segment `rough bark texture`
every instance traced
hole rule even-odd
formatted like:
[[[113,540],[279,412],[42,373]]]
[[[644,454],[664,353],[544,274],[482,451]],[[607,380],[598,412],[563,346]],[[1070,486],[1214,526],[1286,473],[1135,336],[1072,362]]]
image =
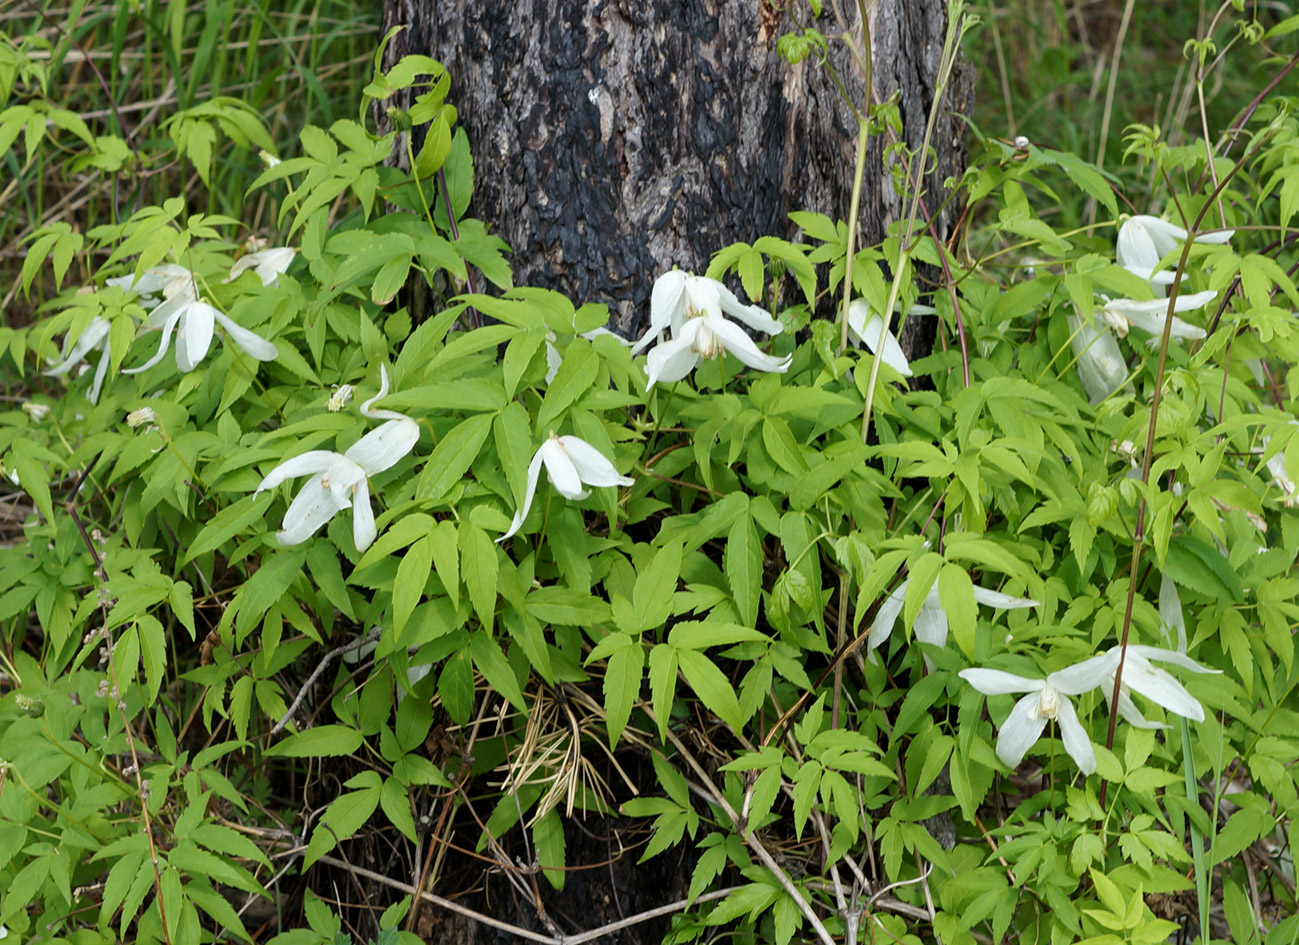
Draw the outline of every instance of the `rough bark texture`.
[[[608,301],[618,328],[634,334],[647,318],[647,299],[654,277],[673,266],[702,272],[713,252],[732,242],[767,235],[797,238],[790,210],[812,210],[847,218],[857,125],[829,75],[815,60],[791,67],[776,54],[775,44],[788,22],[761,0],[519,0],[513,3],[418,0],[385,0],[385,26],[408,25],[387,50],[390,61],[409,51],[433,55],[452,72],[452,94],[476,156],[476,191],[471,211],[512,245],[516,283],[554,287],[577,301]],[[905,139],[914,148],[922,142],[945,28],[944,0],[877,0],[872,13],[875,96],[883,101],[899,89]],[[891,176],[880,169],[884,142],[873,142],[862,200],[862,238],[869,244],[883,238],[885,225],[904,212]],[[943,203],[942,181],[965,166],[963,124],[945,116],[932,139],[940,159],[928,179],[930,208]],[[832,42],[832,61],[857,101],[861,82],[842,42]],[[971,83],[968,73],[958,72],[945,110],[968,112]]]

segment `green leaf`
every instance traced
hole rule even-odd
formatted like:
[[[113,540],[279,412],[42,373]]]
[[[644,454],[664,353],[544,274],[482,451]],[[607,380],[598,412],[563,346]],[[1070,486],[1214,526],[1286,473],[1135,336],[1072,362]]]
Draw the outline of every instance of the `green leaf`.
[[[379,305],[387,305],[407,282],[413,257],[403,254],[399,254],[391,258],[381,266],[373,281],[370,294],[372,301]]]
[[[270,503],[269,499],[258,502],[254,495],[246,497],[223,509],[204,525],[187,550],[182,559],[181,564],[186,564],[201,555],[215,550],[243,530],[252,522],[264,516]]]
[[[576,338],[568,347],[565,357],[547,391],[538,413],[535,428],[543,436],[548,434],[552,425],[577,398],[589,391],[594,383],[599,370],[599,358],[585,339]]]
[[[741,254],[737,262],[737,269],[743,287],[750,300],[760,305],[762,298],[765,270],[761,253],[754,249],[749,249]]]
[[[942,568],[937,581],[939,600],[947,619],[950,630],[959,647],[969,660],[974,661],[974,640],[977,612],[972,582],[967,572],[957,564],[947,563]]]
[[[526,605],[528,613],[542,623],[584,627],[602,623],[610,618],[610,605],[589,594],[558,585],[533,589],[527,596]]]
[[[492,428],[493,419],[490,414],[477,414],[466,419],[445,435],[434,450],[424,468],[416,492],[416,498],[423,500],[441,500],[453,486],[460,481],[479,454],[484,443]]]
[[[473,672],[470,656],[467,650],[461,649],[446,660],[437,685],[438,695],[453,721],[460,725],[468,724],[473,710],[475,694]]]
[[[916,617],[927,596],[934,586],[935,581],[944,564],[942,556],[927,551],[916,561],[912,563],[908,576],[904,607],[904,624],[908,629],[912,627]]]
[[[1170,540],[1164,569],[1180,586],[1212,596],[1220,600],[1236,603],[1244,599],[1244,589],[1240,578],[1227,559],[1218,553],[1216,549],[1206,543],[1188,535],[1178,535]]]
[[[756,627],[762,575],[762,550],[755,526],[749,515],[743,515],[731,526],[724,554],[725,571],[740,619],[746,626]]]
[[[513,670],[497,642],[483,631],[470,633],[470,651],[475,665],[492,688],[507,699],[513,707],[525,713],[527,708],[523,695]]]
[[[737,732],[742,730],[744,720],[735,691],[724,674],[706,655],[696,650],[678,649],[676,653],[681,671],[686,680],[699,696],[704,705]]]
[[[431,534],[418,540],[408,548],[398,567],[392,590],[393,621],[392,626],[394,643],[402,643],[402,633],[413,610],[422,598],[433,558],[434,539]]]
[[[306,547],[300,546],[289,550],[283,550],[265,557],[260,567],[236,594],[234,605],[237,609],[235,624],[237,640],[242,640],[264,617],[271,608],[285,593],[289,586],[299,576],[308,551]]]
[[[460,530],[461,572],[464,577],[471,601],[483,627],[490,631],[493,625],[497,599],[498,561],[496,547],[481,528],[469,522],[462,522]]]
[[[530,421],[527,410],[519,402],[511,402],[494,420],[493,428],[495,443],[500,464],[512,491],[516,509],[522,507],[528,467],[531,456],[532,439],[530,431]]]
[[[683,550],[680,542],[670,541],[660,549],[637,577],[633,592],[632,605],[641,625],[639,629],[646,630],[661,626],[667,619],[671,612],[673,597],[677,587],[682,563]]]
[[[660,643],[651,649],[649,657],[649,674],[653,709],[658,726],[661,740],[666,740],[666,728],[670,718],[675,691],[676,678],[678,666],[677,648]]]
[[[566,847],[562,821],[557,810],[553,809],[538,819],[533,825],[533,836],[539,864],[547,881],[555,890],[562,890],[565,882],[565,868]]]
[[[42,460],[53,459],[53,454],[37,445],[32,439],[23,436],[13,441],[8,457],[11,467],[17,474],[21,487],[30,495],[38,510],[47,522],[54,522],[54,515],[49,486],[49,476],[42,464]]]
[[[391,823],[408,839],[415,843],[417,837],[416,829],[406,788],[392,776],[385,779],[380,790],[380,805]]]
[[[458,534],[455,524],[449,520],[439,521],[431,536],[431,543],[434,566],[453,607],[458,609],[460,596]]]
[[[337,724],[330,724],[311,728],[286,738],[266,750],[266,755],[281,757],[336,757],[350,755],[360,747],[363,741],[361,733],[355,729]]]
[[[613,634],[608,639],[619,647],[608,657],[603,684],[606,714],[606,726],[611,749],[615,746],[630,717],[631,710],[640,695],[645,659],[644,649],[640,641],[623,634]]]

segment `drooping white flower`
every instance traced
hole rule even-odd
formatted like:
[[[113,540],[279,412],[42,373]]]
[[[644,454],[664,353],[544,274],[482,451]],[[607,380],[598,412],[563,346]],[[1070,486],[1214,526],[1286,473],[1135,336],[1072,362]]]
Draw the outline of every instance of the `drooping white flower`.
[[[1077,371],[1092,405],[1096,405],[1124,386],[1128,372],[1126,363],[1111,330],[1086,322],[1078,314],[1068,315],[1067,321],[1071,332],[1070,343],[1076,358]]]
[[[926,596],[914,622],[913,628],[916,640],[939,647],[946,645],[949,629],[948,618],[940,600],[936,583]],[[868,649],[875,649],[889,638],[904,607],[909,579],[903,581],[880,606],[871,627],[867,642]],[[1027,608],[1040,606],[1040,602],[1026,598],[1017,598],[975,585],[973,589],[975,600],[979,603],[1002,610]]]
[[[1116,254],[1119,264],[1129,271],[1145,280],[1162,293],[1162,287],[1172,284],[1175,274],[1170,271],[1155,272],[1160,260],[1176,250],[1179,244],[1189,236],[1184,228],[1149,215],[1135,215],[1124,222],[1119,229],[1116,244]],[[1225,243],[1232,237],[1232,230],[1197,235],[1196,242],[1215,244]]]
[[[91,350],[100,350],[100,356],[90,388],[86,396],[91,403],[97,403],[110,361],[110,323],[105,319],[96,316],[69,348],[65,338],[63,360],[42,373],[46,376],[61,376],[85,360]]]
[[[585,499],[590,493],[583,485],[596,487],[631,486],[635,480],[620,475],[609,460],[590,444],[574,435],[556,436],[552,434],[535,453],[529,466],[523,507],[515,515],[508,531],[496,541],[502,542],[514,535],[522,525],[530,510],[539,477],[540,469],[544,463],[550,481],[561,495],[572,500]]]
[[[631,349],[634,355],[667,330],[671,329],[671,340],[661,341],[650,352],[647,359],[648,388],[660,382],[672,382],[684,378],[704,359],[718,358],[728,351],[747,366],[758,370],[780,372],[787,370],[792,357],[780,358],[763,353],[742,329],[724,317],[724,313],[758,331],[778,335],[784,328],[765,311],[756,305],[745,305],[719,281],[674,270],[656,279],[651,299],[651,323],[646,332]]]
[[[377,395],[361,405],[361,414],[372,419],[387,419],[385,423],[366,434],[343,454],[321,450],[308,451],[279,465],[264,478],[254,495],[292,478],[311,476],[290,505],[277,538],[282,545],[294,545],[305,541],[342,509],[353,508],[353,540],[358,552],[366,551],[377,535],[373,511],[370,503],[368,477],[392,467],[412,450],[419,438],[419,426],[413,419],[397,412],[372,408],[372,404],[388,394],[388,380],[385,367],[380,365],[381,386]]]
[[[257,274],[264,286],[273,286],[277,284],[279,275],[288,269],[296,255],[296,250],[288,247],[275,247],[247,253],[234,262],[226,281],[232,281],[244,272],[251,269]]]
[[[893,333],[884,329],[882,319],[870,307],[864,299],[858,298],[850,303],[848,313],[848,337],[858,348],[863,343],[886,363],[904,377],[913,376],[908,361]],[[910,313],[931,315],[936,312],[932,307],[918,303],[911,306]],[[883,330],[883,353],[880,352],[880,338]]]
[[[754,330],[773,335],[783,332],[783,326],[759,306],[743,304],[722,282],[706,277],[701,277],[679,270],[673,270],[657,278],[652,291],[650,324],[644,335],[632,346],[631,352],[634,356],[669,329],[674,337],[689,319],[701,314],[710,314],[719,319],[725,314],[742,322]]]
[[[1138,693],[1162,706],[1166,710],[1197,722],[1205,720],[1203,707],[1182,684],[1166,671],[1153,665],[1152,660],[1171,663],[1196,673],[1218,673],[1222,671],[1203,666],[1183,653],[1151,646],[1129,644],[1123,667],[1118,706],[1120,715],[1131,724],[1140,728],[1167,728],[1161,723],[1150,722],[1144,718],[1131,699],[1131,692]],[[1121,647],[1116,647],[1108,651],[1117,670]],[[1112,687],[1114,671],[1110,672],[1108,684]]]
[[[147,324],[148,328],[161,329],[160,346],[154,357],[138,367],[124,370],[124,374],[139,373],[152,367],[165,356],[173,330],[176,334],[175,357],[178,368],[184,373],[193,370],[209,350],[216,324],[220,324],[237,346],[259,361],[274,360],[277,352],[274,344],[236,323],[213,306],[199,298],[192,274],[183,267],[169,264],[149,270],[127,287],[143,293],[161,292],[165,299],[151,311]],[[108,280],[120,285],[121,280]]]
[[[964,669],[958,674],[979,691],[987,695],[1026,693],[1015,705],[1001,727],[996,744],[997,755],[1008,767],[1015,768],[1042,733],[1048,721],[1058,721],[1062,744],[1083,773],[1088,776],[1096,770],[1096,760],[1090,738],[1078,719],[1073,706],[1067,697],[1079,695],[1101,685],[1112,676],[1118,658],[1116,652],[1110,651],[1051,673],[1044,680],[1027,678],[999,670],[980,668]]]
[[[1130,328],[1134,326],[1155,336],[1162,335],[1165,320],[1168,316],[1169,301],[1163,298],[1149,300],[1111,299],[1101,297],[1098,301],[1096,317],[1111,327],[1118,337],[1126,337]],[[1173,302],[1173,312],[1186,312],[1201,308],[1218,296],[1213,290],[1195,293],[1179,294]],[[1173,315],[1170,336],[1176,338],[1201,339],[1206,336],[1205,330],[1182,320]]]

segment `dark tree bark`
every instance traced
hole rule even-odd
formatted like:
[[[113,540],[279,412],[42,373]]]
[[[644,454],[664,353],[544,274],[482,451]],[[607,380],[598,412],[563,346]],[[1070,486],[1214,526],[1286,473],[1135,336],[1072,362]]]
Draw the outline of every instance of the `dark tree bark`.
[[[450,69],[453,100],[470,138],[476,166],[476,191],[471,211],[511,245],[516,283],[557,289],[577,301],[608,301],[615,324],[627,334],[638,334],[648,316],[647,302],[654,277],[675,266],[702,273],[716,249],[764,235],[797,238],[789,211],[812,210],[847,219],[857,126],[828,71],[813,59],[792,67],[776,54],[776,41],[789,22],[765,0],[522,0],[511,3],[421,0],[385,0],[385,27],[408,25],[387,50],[391,62],[410,51],[434,56]],[[886,100],[897,91],[906,143],[915,149],[923,142],[946,25],[945,0],[876,0],[870,12],[875,99]],[[965,168],[964,124],[949,113],[968,113],[972,83],[969,70],[957,70],[932,141],[938,159],[926,182],[926,205],[936,210],[946,198],[941,183]],[[860,246],[880,241],[888,223],[903,215],[902,199],[881,164],[885,141],[872,140],[862,196]],[[855,101],[861,102],[861,79],[843,43],[831,40],[831,60]],[[936,223],[944,237],[955,208],[948,207]],[[921,339],[903,339],[912,355],[928,349]],[[844,4],[856,31],[856,3]],[[835,28],[827,15],[819,24],[828,36]]]

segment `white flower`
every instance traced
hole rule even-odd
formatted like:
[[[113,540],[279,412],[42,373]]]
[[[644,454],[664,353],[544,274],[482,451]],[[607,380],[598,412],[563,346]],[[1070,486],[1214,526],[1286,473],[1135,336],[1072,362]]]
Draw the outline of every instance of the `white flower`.
[[[110,324],[106,319],[95,317],[83,331],[68,351],[68,342],[65,338],[63,360],[51,368],[42,373],[46,376],[61,376],[83,361],[91,350],[98,349],[101,353],[91,386],[86,396],[91,403],[96,403],[109,365]]]
[[[147,424],[154,424],[157,420],[156,412],[150,407],[146,406],[133,411],[128,414],[126,418],[126,422],[130,428],[134,429]]]
[[[928,593],[915,619],[913,627],[915,637],[918,641],[942,647],[946,644],[949,628],[947,615],[940,600],[936,584]],[[909,579],[903,581],[879,607],[867,640],[868,649],[875,649],[889,638],[904,606]],[[973,588],[975,600],[979,603],[999,609],[1018,609],[1041,606],[1039,602],[1031,599],[1012,597],[1003,593],[977,586]]]
[[[1112,299],[1101,297],[1096,317],[1112,328],[1118,337],[1125,337],[1132,325],[1155,336],[1162,335],[1169,304],[1168,299],[1160,298],[1150,300]],[[1197,293],[1179,294],[1173,303],[1173,312],[1185,312],[1200,308],[1215,298],[1217,293],[1212,290]],[[1176,338],[1203,339],[1206,335],[1205,330],[1173,316],[1170,336]]]
[[[1085,322],[1075,314],[1068,316],[1067,321],[1071,332],[1070,343],[1077,360],[1077,370],[1092,405],[1096,405],[1124,386],[1128,373],[1126,363],[1113,335],[1108,329]]]
[[[848,313],[848,336],[857,348],[864,342],[871,352],[881,357],[883,361],[904,377],[913,376],[908,361],[893,333],[884,329],[882,319],[870,307],[864,299],[858,298],[850,303]],[[936,312],[932,307],[915,303],[910,309],[911,313],[932,315]],[[884,334],[882,355],[878,349],[882,330]]]
[[[1266,461],[1266,467],[1271,476],[1271,483],[1276,485],[1282,494],[1282,502],[1285,507],[1294,507],[1299,506],[1299,492],[1294,481],[1289,477],[1286,466],[1286,449],[1281,449]],[[1262,448],[1265,452],[1270,441],[1270,436],[1263,436],[1260,440]],[[1299,421],[1291,420],[1291,424],[1299,425]]]
[[[764,354],[744,331],[724,317],[723,313],[739,320],[755,330],[778,335],[784,328],[765,311],[756,305],[744,305],[721,282],[675,270],[658,278],[652,291],[650,327],[631,349],[634,355],[666,330],[671,328],[672,340],[660,342],[647,357],[648,388],[659,382],[672,382],[684,378],[704,359],[718,358],[728,350],[747,366],[758,370],[780,372],[787,370],[792,357],[780,358]]]
[[[1112,676],[1118,657],[1116,651],[1110,651],[1049,674],[1045,680],[1030,679],[999,670],[980,668],[964,669],[958,674],[983,694],[1028,693],[1015,704],[1000,730],[996,747],[997,756],[1009,767],[1015,768],[1042,733],[1048,720],[1058,722],[1062,741],[1066,750],[1084,774],[1089,775],[1096,770],[1096,761],[1090,738],[1079,721],[1073,706],[1067,697],[1082,694],[1102,684]]]
[[[39,423],[48,415],[51,409],[49,405],[39,403],[31,401],[26,401],[21,404],[21,408],[29,417],[34,422]]]
[[[1151,660],[1171,663],[1196,673],[1218,673],[1222,671],[1205,667],[1183,653],[1150,646],[1129,644],[1123,667],[1118,706],[1120,715],[1131,724],[1140,728],[1167,728],[1163,724],[1146,721],[1131,699],[1131,692],[1136,692],[1157,703],[1170,712],[1198,722],[1204,720],[1203,708],[1184,686],[1166,671],[1153,665]],[[1121,647],[1116,647],[1108,651],[1117,670]],[[1114,676],[1113,669],[1108,677],[1111,688]]]
[[[272,168],[280,164],[281,160],[277,156],[265,149],[259,150],[259,157],[267,168]]]
[[[634,356],[669,328],[674,337],[691,317],[702,314],[710,314],[720,319],[724,313],[743,322],[755,330],[774,335],[782,332],[784,328],[763,309],[755,305],[744,305],[722,282],[706,277],[701,277],[679,270],[674,270],[659,276],[652,290],[650,326],[642,337],[632,346],[631,352]]]
[[[541,464],[545,465],[549,479],[559,493],[569,499],[578,500],[586,498],[590,493],[583,485],[600,487],[633,485],[634,479],[620,475],[609,460],[587,442],[575,436],[556,436],[552,434],[535,453],[529,466],[523,507],[515,514],[508,532],[498,538],[497,542],[505,541],[517,532],[528,515],[537,485]]]
[[[178,368],[184,373],[193,370],[210,349],[215,323],[220,323],[238,347],[260,362],[273,360],[277,354],[275,345],[249,330],[240,326],[210,304],[199,299],[192,275],[183,267],[168,265],[149,270],[128,287],[140,292],[161,291],[165,299],[151,311],[147,326],[162,331],[159,349],[155,356],[139,367],[123,370],[124,374],[139,373],[157,364],[165,355],[173,329],[176,333],[175,357]],[[121,279],[109,282],[121,284]]]
[[[1135,215],[1120,225],[1117,238],[1116,253],[1119,264],[1155,287],[1167,286],[1173,282],[1174,273],[1169,271],[1155,272],[1161,259],[1175,251],[1188,234],[1184,228],[1149,215]],[[1219,244],[1228,242],[1232,235],[1231,230],[1197,235],[1196,242]]]
[[[244,272],[251,269],[257,274],[264,286],[273,286],[277,284],[279,274],[286,272],[296,255],[296,250],[288,247],[277,247],[250,252],[239,258],[232,266],[227,281],[232,281]]]
[[[134,291],[140,294],[139,303],[146,308],[151,308],[157,304],[156,295],[160,292],[178,292],[185,283],[193,284],[192,274],[186,267],[171,263],[165,263],[151,268],[138,275],[133,274],[105,279],[106,285],[119,287],[126,291]]]
[[[338,412],[343,409],[351,399],[353,394],[353,387],[349,384],[343,384],[335,388],[325,407],[330,412]]]
[[[388,421],[365,435],[343,454],[321,450],[308,451],[279,465],[264,478],[254,494],[273,488],[288,479],[308,475],[312,477],[301,489],[289,507],[277,538],[282,545],[294,545],[305,541],[342,509],[353,508],[353,539],[358,553],[368,548],[377,534],[369,493],[368,477],[392,467],[412,450],[419,437],[419,426],[413,419],[394,411],[371,409],[371,404],[388,394],[388,380],[385,368],[380,365],[381,385],[375,397],[363,403],[360,409],[364,416]]]

